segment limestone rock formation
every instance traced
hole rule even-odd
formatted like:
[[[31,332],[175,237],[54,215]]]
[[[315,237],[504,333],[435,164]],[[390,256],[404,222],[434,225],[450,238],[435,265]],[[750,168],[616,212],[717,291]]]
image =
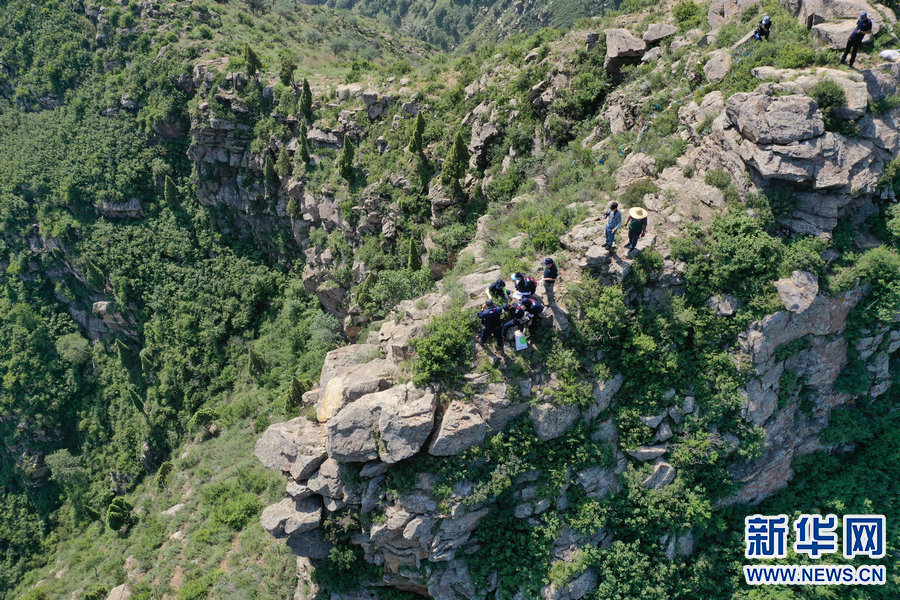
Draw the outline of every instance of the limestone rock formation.
[[[641,57],[645,51],[647,44],[641,39],[634,36],[626,29],[609,29],[605,31],[606,41],[606,57],[604,63],[604,68],[611,73],[617,73],[623,65],[627,64]]]

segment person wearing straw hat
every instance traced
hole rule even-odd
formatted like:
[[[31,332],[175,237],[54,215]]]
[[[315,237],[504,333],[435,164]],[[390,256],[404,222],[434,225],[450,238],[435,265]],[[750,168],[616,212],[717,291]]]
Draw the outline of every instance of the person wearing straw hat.
[[[648,214],[646,210],[640,207],[632,207],[629,211],[628,218],[625,223],[628,228],[628,234],[629,242],[624,247],[629,249],[629,254],[636,250],[638,239],[644,236],[646,231]]]

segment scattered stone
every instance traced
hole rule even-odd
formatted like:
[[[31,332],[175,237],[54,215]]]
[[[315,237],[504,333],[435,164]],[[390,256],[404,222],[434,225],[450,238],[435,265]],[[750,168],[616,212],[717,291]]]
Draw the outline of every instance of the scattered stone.
[[[539,439],[544,442],[557,438],[570,428],[578,419],[581,411],[574,405],[557,405],[551,402],[544,402],[532,407],[529,416]]]
[[[706,306],[715,312],[719,316],[733,316],[738,308],[740,307],[740,301],[732,295],[727,293],[725,294],[717,294],[707,299]]]
[[[642,446],[636,449],[628,449],[624,451],[637,460],[642,462],[646,462],[663,456],[667,452],[667,448],[664,444],[657,446]]]
[[[819,290],[817,275],[804,271],[793,271],[790,277],[777,280],[774,285],[785,308],[789,311],[797,313],[807,310],[816,298]]]
[[[186,505],[183,503],[178,503],[167,509],[161,512],[162,515],[169,516],[173,516],[179,512]]]
[[[653,489],[660,489],[668,485],[674,481],[677,473],[675,467],[666,462],[658,462],[655,467],[653,473],[642,482],[643,487]]]

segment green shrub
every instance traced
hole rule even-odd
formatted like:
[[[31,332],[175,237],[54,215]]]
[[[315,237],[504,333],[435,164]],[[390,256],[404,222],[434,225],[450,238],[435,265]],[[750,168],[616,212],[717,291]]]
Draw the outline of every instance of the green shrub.
[[[541,214],[534,218],[526,220],[520,222],[520,225],[528,236],[529,241],[534,248],[540,253],[552,253],[557,251],[560,247],[559,237],[567,230],[566,226],[562,219],[556,214]]]
[[[168,485],[174,465],[169,461],[165,461],[160,466],[157,472],[157,489],[161,491],[165,489]]]
[[[130,527],[135,521],[135,517],[133,513],[133,505],[123,497],[115,497],[108,506],[106,518],[107,524],[113,530],[118,531]]]
[[[707,171],[704,177],[704,181],[706,184],[724,191],[731,184],[731,177],[729,173],[722,169],[712,169]]]
[[[705,15],[700,7],[689,0],[681,0],[673,9],[673,15],[679,23],[681,31],[686,31],[697,27],[701,25],[705,19]]]
[[[248,492],[240,492],[221,499],[213,512],[213,516],[219,522],[229,527],[234,531],[239,531],[245,527],[250,521],[256,517],[263,507],[262,503],[256,495]]]
[[[573,307],[577,312],[578,318],[572,321],[576,338],[584,347],[594,350],[600,349],[609,350],[619,347],[628,316],[623,291],[619,286],[604,286],[597,281],[587,280],[581,286],[572,289]]]
[[[644,207],[643,199],[645,195],[658,192],[659,188],[654,182],[648,179],[640,179],[627,187],[620,196],[620,204],[626,207],[633,207],[635,206]]]
[[[838,110],[846,105],[846,96],[842,87],[834,81],[827,79],[823,79],[814,85],[810,91],[810,95],[816,102],[822,114],[825,125],[826,131],[837,131],[840,119],[837,115]]]
[[[95,584],[89,587],[78,597],[84,600],[105,600],[109,592],[108,588],[100,584]]]
[[[423,385],[428,382],[436,380],[453,381],[466,371],[473,358],[473,335],[476,329],[477,320],[473,314],[458,308],[454,308],[441,315],[436,316],[427,326],[424,336],[413,340],[413,346],[416,352],[416,357],[413,363],[414,373],[413,381],[417,385]]]

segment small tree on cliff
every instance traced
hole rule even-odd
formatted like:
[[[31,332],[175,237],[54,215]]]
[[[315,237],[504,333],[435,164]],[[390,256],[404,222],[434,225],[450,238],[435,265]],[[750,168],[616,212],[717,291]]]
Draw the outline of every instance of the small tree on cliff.
[[[465,174],[469,157],[469,154],[462,137],[461,133],[457,132],[453,143],[443,164],[440,180],[442,185],[451,187],[455,193],[461,192],[459,181]]]
[[[308,137],[308,130],[305,122],[301,121],[298,139],[298,149],[297,153],[301,161],[305,164],[309,164],[310,159],[310,155]]]
[[[280,181],[273,162],[270,155],[267,154],[264,165],[264,174],[267,191],[270,194],[274,193],[280,185]]]
[[[290,198],[287,204],[286,209],[287,213],[291,219],[295,219],[299,216],[300,212],[299,205],[295,198]]]
[[[410,140],[409,147],[410,152],[417,154],[422,153],[424,149],[423,135],[425,127],[424,119],[420,111],[417,115],[414,129]]]
[[[166,175],[164,183],[164,200],[166,205],[174,208],[178,201],[177,192],[177,188],[175,183],[170,176]]]
[[[243,60],[250,76],[257,77],[258,72],[262,70],[263,66],[256,52],[250,47],[248,42],[245,46],[243,53]]]
[[[302,85],[302,89],[300,97],[300,109],[303,115],[308,119],[312,119],[312,93],[308,81],[304,78]]]
[[[414,238],[409,238],[408,248],[407,267],[413,271],[418,271],[422,266],[421,257],[419,253],[417,245]]]
[[[297,67],[297,63],[290,57],[284,57],[281,62],[279,72],[279,78],[282,84],[286,86],[292,85],[294,72]]]
[[[287,178],[289,178],[293,171],[293,168],[290,156],[283,145],[279,152],[275,165],[275,171],[283,182]]]
[[[354,150],[353,145],[349,138],[345,137],[341,153],[337,162],[337,166],[340,176],[349,182],[353,180],[353,166]]]
[[[297,377],[293,377],[291,385],[285,403],[285,410],[286,416],[292,417],[296,415],[302,406],[302,396],[309,389],[309,385],[304,385]]]

